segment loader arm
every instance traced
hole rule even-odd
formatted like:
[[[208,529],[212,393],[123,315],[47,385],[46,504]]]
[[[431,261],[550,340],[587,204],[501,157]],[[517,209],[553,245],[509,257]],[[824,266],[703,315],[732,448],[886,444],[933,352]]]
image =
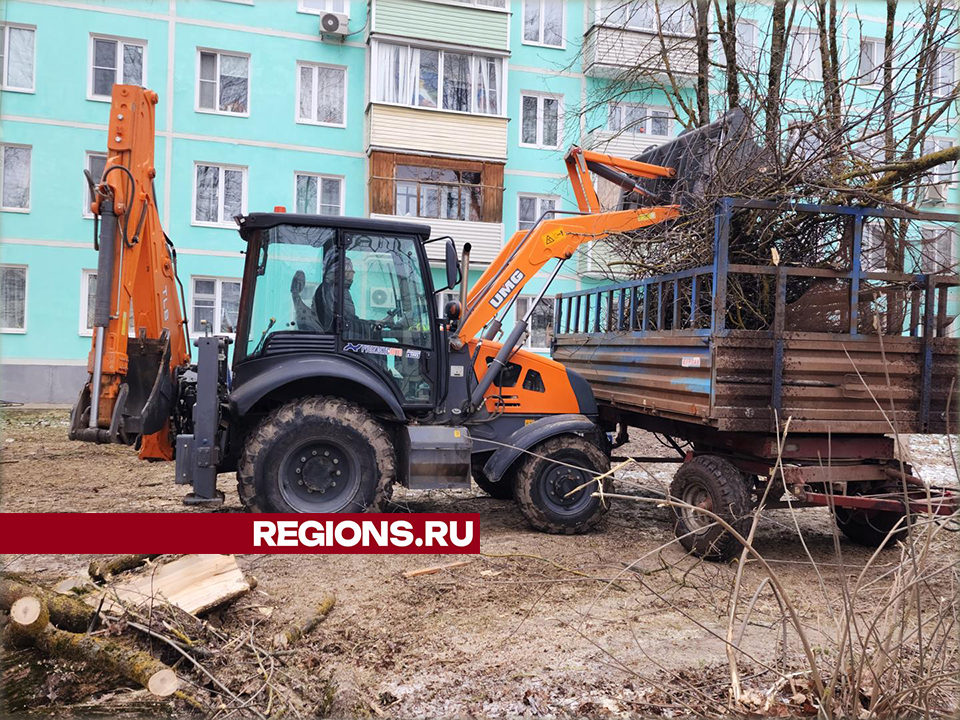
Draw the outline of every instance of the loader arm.
[[[632,178],[671,178],[675,174],[672,169],[582,150],[575,146],[568,151],[565,160],[581,214],[540,221],[531,229],[516,232],[470,290],[457,337],[460,343],[467,344],[504,309],[508,307],[530,279],[550,260],[566,261],[581,244],[632,231],[679,217],[679,207],[673,205],[608,212],[603,212],[589,173],[593,172],[627,189],[646,194]]]
[[[70,437],[78,440],[132,444],[140,440],[140,459],[172,459],[174,446],[170,424],[175,382],[174,369],[189,363],[190,354],[176,268],[176,255],[162,228],[153,187],[155,175],[154,157],[156,93],[137,86],[113,85],[108,136],[108,157],[103,176],[91,180],[95,184],[91,207],[99,226],[97,279],[92,348],[88,358],[89,379],[72,413]]]

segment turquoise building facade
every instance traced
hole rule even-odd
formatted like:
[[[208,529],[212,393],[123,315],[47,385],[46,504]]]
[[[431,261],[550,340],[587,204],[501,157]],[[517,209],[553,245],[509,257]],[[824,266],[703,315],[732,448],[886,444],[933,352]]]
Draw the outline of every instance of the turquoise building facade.
[[[2,39],[0,269],[0,396],[5,401],[71,403],[84,382],[90,342],[89,300],[95,285],[94,223],[82,171],[102,169],[111,82],[138,83],[157,91],[156,192],[164,227],[176,246],[192,332],[200,333],[200,319],[210,322],[214,332],[230,333],[235,318],[244,249],[231,215],[273,209],[381,217],[419,215],[440,234],[474,245],[472,280],[511,235],[550,208],[575,209],[563,166],[563,153],[574,142],[625,156],[675,136],[682,128],[653,90],[644,94],[642,118],[626,106],[615,111],[603,105],[581,113],[615,70],[640,53],[656,34],[648,28],[617,26],[607,9],[592,2],[537,0],[7,0],[0,8]],[[861,30],[882,37],[884,3],[847,5],[845,54],[858,54]],[[597,283],[605,272],[601,259],[586,252],[565,266],[549,295]],[[550,303],[539,311],[528,347],[547,349]],[[681,75],[693,87],[689,58],[682,25],[674,51]],[[334,33],[321,32],[320,20],[332,13],[341,27]],[[955,211],[956,187],[950,183],[940,205]],[[761,25],[770,8],[759,4],[747,13]],[[546,273],[526,286],[526,296],[536,296]],[[946,125],[941,142],[953,142],[954,128]]]

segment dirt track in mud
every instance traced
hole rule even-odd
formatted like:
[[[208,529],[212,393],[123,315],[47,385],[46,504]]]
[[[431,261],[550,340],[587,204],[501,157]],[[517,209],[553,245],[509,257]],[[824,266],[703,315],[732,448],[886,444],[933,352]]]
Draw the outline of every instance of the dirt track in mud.
[[[657,687],[693,685],[712,695],[724,693],[726,612],[735,566],[695,562],[674,545],[667,510],[648,500],[665,490],[676,465],[654,465],[618,475],[616,491],[649,499],[614,503],[602,530],[580,537],[547,536],[530,530],[511,502],[490,499],[480,492],[395,492],[396,512],[479,512],[482,555],[463,568],[406,580],[403,571],[437,563],[431,556],[242,556],[239,564],[259,579],[257,602],[277,608],[270,621],[281,625],[307,616],[323,591],[334,591],[338,606],[309,642],[324,668],[333,672],[340,715],[364,712],[392,717],[647,713],[671,702]],[[131,449],[68,442],[65,412],[19,412],[7,412],[3,421],[0,509],[4,512],[199,512],[180,505],[186,488],[174,485],[172,464],[142,464]],[[824,510],[769,512],[760,525],[756,542],[800,613],[814,645],[829,646],[832,628],[826,604],[838,604],[840,572],[855,577],[871,552],[842,540],[842,569],[835,556],[832,520]],[[790,668],[803,665],[797,636],[789,631],[784,650],[780,609],[769,593],[761,593],[742,645],[757,662],[745,661],[748,677],[764,662]],[[52,582],[85,569],[91,556],[6,557],[5,567]],[[939,483],[955,474],[945,438],[912,439],[913,462]],[[618,453],[671,455],[653,439],[637,439]],[[227,512],[241,512],[232,476],[221,476]],[[757,564],[745,567],[744,594],[749,597],[765,576]],[[878,575],[898,559],[894,550],[873,569]],[[815,571],[797,535],[798,528],[819,570]]]

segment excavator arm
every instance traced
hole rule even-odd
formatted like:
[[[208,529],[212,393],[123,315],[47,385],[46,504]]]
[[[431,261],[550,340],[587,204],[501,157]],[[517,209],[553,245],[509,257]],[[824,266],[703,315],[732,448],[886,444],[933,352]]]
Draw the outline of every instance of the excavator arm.
[[[70,438],[95,442],[140,443],[140,459],[171,460],[174,448],[171,420],[177,369],[189,364],[190,356],[174,250],[161,225],[153,185],[155,176],[154,155],[156,93],[138,86],[114,85],[108,133],[108,160],[100,179],[87,178],[93,188],[91,209],[97,222],[94,241],[98,257],[92,348],[88,358],[89,376],[71,416]]]
[[[539,221],[531,230],[518,231],[487,268],[468,294],[458,333],[458,340],[464,344],[475,338],[484,327],[494,321],[493,330],[485,335],[491,339],[500,329],[495,320],[500,311],[508,307],[529,280],[550,260],[566,261],[580,245],[621,233],[632,231],[678,217],[680,208],[671,205],[603,213],[590,174],[595,173],[629,190],[645,193],[632,178],[670,178],[675,173],[672,169],[582,150],[574,145],[567,154],[565,161],[581,214]]]

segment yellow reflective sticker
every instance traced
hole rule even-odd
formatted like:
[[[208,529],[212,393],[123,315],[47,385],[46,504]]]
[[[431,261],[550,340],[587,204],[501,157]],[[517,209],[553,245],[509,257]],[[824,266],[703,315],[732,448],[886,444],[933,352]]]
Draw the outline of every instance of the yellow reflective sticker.
[[[461,432],[460,430],[456,430],[454,431],[454,435],[456,438],[460,438],[461,436]]]
[[[123,336],[127,335],[127,313],[123,312],[121,316],[121,335]]]
[[[534,419],[525,419],[525,425],[528,425],[533,423],[534,421]]]
[[[558,229],[546,234],[543,239],[543,243],[544,247],[548,247],[563,239],[567,235],[566,231],[559,227]]]

